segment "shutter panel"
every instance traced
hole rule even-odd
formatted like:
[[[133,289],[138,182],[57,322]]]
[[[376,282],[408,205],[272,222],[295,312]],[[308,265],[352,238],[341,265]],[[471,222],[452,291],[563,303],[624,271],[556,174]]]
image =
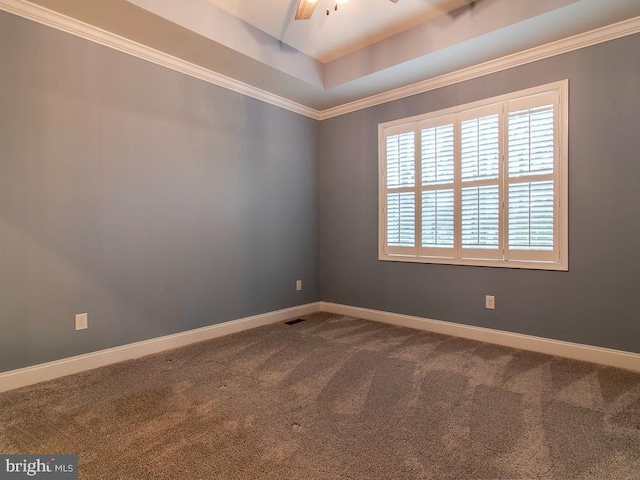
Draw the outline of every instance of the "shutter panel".
[[[509,185],[509,248],[513,250],[543,250],[548,251],[553,250],[554,244],[554,194],[552,181],[544,182],[530,182],[513,184]]]
[[[502,105],[491,105],[481,108],[461,113],[460,167],[461,175],[460,201],[461,205],[461,230],[460,234],[461,254],[462,258],[501,258],[502,254],[500,229],[501,219],[501,200],[500,175]]]
[[[438,190],[424,191],[422,194],[422,247],[427,248],[454,248],[454,189],[448,189],[446,190]]]
[[[499,189],[498,185],[462,188],[462,248],[499,249],[500,204]]]
[[[554,119],[553,104],[530,108],[509,113],[509,176],[514,177],[533,174],[546,174],[553,173],[554,161]]]
[[[387,193],[387,245],[399,247],[415,247],[415,193],[410,192],[404,193]]]
[[[416,239],[417,235],[416,228],[416,184],[417,180],[416,151],[416,123],[398,126],[400,127],[388,130],[385,143],[386,151],[386,187],[382,193],[386,203],[384,223],[386,230],[384,252],[394,254],[417,254]]]
[[[456,253],[455,228],[456,215],[455,210],[455,143],[456,132],[455,125],[457,119],[456,115],[447,115],[419,123],[421,135],[420,149],[422,194],[421,195],[421,232],[420,255],[453,257]]]
[[[549,261],[557,259],[557,240],[555,175],[556,171],[556,123],[555,96],[552,92],[509,102],[508,129],[507,183],[508,187],[507,230],[507,255],[509,260],[532,260]]]
[[[422,185],[435,185],[440,184],[453,183],[454,179],[454,131],[453,124],[448,124],[435,127],[422,129],[421,134],[422,181]]]
[[[415,185],[415,132],[407,132],[387,137],[387,188],[410,187]]]
[[[500,149],[499,145],[499,124],[500,118],[498,114],[495,114],[466,120],[461,123],[461,176],[463,181],[497,178],[499,174]]]

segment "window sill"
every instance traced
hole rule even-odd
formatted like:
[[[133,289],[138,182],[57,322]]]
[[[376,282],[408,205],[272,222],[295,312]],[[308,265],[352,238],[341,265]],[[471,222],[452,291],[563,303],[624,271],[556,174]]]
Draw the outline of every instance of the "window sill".
[[[395,254],[391,255],[379,254],[379,260],[384,261],[434,264],[439,264],[469,266],[507,268],[560,271],[568,271],[568,262],[523,261],[510,261],[490,259],[476,259],[460,258],[438,257],[426,257],[420,256]]]

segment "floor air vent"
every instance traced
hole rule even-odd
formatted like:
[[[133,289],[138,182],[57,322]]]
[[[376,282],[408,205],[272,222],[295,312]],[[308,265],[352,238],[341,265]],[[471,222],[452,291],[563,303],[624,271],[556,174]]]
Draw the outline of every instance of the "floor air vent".
[[[293,325],[298,323],[306,321],[303,319],[294,319],[296,320],[291,320],[284,322],[287,325]]]

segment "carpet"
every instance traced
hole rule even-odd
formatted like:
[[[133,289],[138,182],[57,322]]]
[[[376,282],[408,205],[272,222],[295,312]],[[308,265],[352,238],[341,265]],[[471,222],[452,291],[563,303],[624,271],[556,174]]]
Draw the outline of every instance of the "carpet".
[[[292,325],[275,324],[0,394],[0,454],[78,454],[81,479],[389,479],[640,479],[640,374],[634,372],[320,312]]]

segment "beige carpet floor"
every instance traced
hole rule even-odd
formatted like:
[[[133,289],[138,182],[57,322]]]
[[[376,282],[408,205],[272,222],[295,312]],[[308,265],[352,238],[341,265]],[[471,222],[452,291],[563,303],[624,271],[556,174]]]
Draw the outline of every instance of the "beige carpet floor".
[[[315,314],[294,325],[277,324],[159,354],[0,394],[0,454],[79,454],[80,479],[391,479],[640,479],[640,374],[626,371],[329,314]]]

